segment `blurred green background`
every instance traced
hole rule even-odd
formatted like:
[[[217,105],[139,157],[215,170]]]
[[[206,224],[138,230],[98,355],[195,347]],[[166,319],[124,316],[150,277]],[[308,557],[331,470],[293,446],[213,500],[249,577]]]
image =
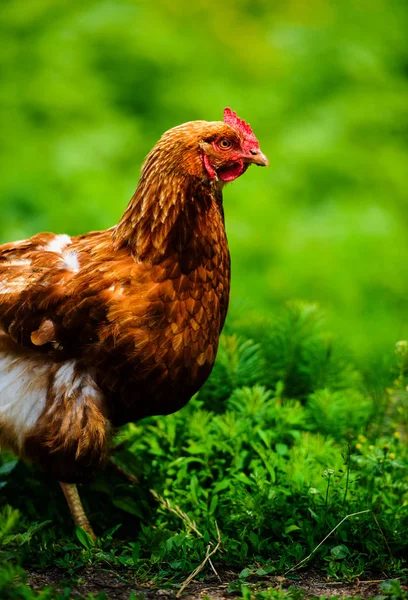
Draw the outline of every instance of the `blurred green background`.
[[[0,20],[0,242],[23,238],[42,230],[74,234],[110,226],[118,220],[136,186],[141,161],[165,129],[192,119],[221,120],[223,107],[230,106],[251,123],[272,166],[267,170],[254,168],[224,191],[227,228],[233,260],[232,310],[273,315],[289,298],[316,302],[326,311],[329,324],[360,357],[391,351],[396,340],[407,337],[408,177],[408,5],[406,0],[319,0],[276,2],[265,0],[240,0],[223,4],[212,0],[98,1],[2,0]]]

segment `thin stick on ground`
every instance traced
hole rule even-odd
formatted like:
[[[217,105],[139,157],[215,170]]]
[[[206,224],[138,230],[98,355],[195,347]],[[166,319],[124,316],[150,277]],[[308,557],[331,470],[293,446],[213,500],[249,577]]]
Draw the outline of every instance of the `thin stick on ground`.
[[[181,510],[180,506],[172,506],[169,501],[158,495],[156,491],[150,488],[150,492],[160,505],[167,509],[170,512],[174,514],[183,520],[187,526],[189,528],[200,537],[203,537],[203,535],[197,528],[195,522],[191,520],[189,516]]]
[[[385,543],[388,551],[391,558],[393,558],[393,555],[387,540],[385,536],[377,518],[374,512],[372,514],[375,521],[380,532],[382,537],[383,537]]]
[[[217,543],[215,547],[211,550],[212,542],[208,544],[205,557],[201,564],[193,571],[183,583],[179,591],[177,592],[176,597],[179,598],[188,585],[205,566],[207,562],[211,563],[210,558],[216,553],[220,546],[221,542],[220,532],[218,526],[217,522],[215,522],[217,533]]]
[[[194,533],[200,537],[204,537],[202,533],[197,529],[195,522],[191,520],[189,516],[177,505],[173,507],[170,502],[162,497],[154,490],[150,488],[150,492],[159,504],[165,508],[165,509],[174,514],[183,520],[189,529],[191,529]],[[216,576],[221,583],[222,580],[215,568],[210,558],[211,554],[207,557],[211,568]],[[216,523],[218,534],[218,527]]]
[[[219,575],[214,566],[210,558],[209,557],[208,561],[213,572],[220,582],[221,583],[222,583],[222,579]]]
[[[346,515],[325,537],[312,551],[309,555],[285,572],[285,576],[291,572],[295,570],[307,562],[315,553],[328,538],[348,519],[359,515],[373,512],[369,509],[365,510]]]

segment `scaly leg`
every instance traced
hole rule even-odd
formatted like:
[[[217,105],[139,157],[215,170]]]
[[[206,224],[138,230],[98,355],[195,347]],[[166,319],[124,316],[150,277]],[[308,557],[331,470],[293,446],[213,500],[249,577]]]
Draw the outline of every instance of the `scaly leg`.
[[[96,540],[96,537],[85,513],[77,488],[76,484],[71,484],[59,482],[64,494],[71,512],[72,517],[76,525],[80,526],[83,529],[89,534],[94,541]]]

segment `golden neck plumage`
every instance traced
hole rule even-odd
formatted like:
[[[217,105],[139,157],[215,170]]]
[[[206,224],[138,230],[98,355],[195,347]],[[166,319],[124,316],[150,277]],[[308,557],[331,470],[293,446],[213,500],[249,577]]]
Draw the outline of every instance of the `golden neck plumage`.
[[[145,162],[137,189],[119,223],[113,230],[113,236],[115,249],[127,245],[135,260],[152,264],[156,264],[170,254],[176,253],[181,257],[184,253],[200,251],[200,238],[204,243],[208,243],[208,226],[213,227],[216,223],[209,223],[208,219],[219,221],[218,226],[224,231],[221,188],[215,183],[197,176],[191,175],[176,168],[170,163],[162,160],[160,147],[153,149]]]

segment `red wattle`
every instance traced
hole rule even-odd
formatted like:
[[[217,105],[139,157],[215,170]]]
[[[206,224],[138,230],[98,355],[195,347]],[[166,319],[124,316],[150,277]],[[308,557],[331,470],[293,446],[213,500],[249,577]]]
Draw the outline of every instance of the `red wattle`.
[[[225,182],[229,182],[234,180],[240,176],[245,172],[249,165],[248,164],[244,164],[242,160],[235,162],[230,166],[219,169],[217,173],[220,179]]]
[[[216,171],[215,170],[212,166],[207,156],[204,152],[201,156],[202,161],[209,177],[212,181],[214,179],[216,175]]]

